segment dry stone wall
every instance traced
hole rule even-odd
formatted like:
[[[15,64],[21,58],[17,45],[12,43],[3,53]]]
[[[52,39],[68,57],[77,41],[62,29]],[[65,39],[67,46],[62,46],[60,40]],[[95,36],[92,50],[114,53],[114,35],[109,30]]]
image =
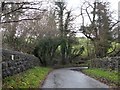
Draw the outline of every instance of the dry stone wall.
[[[2,48],[2,63],[1,61],[2,65],[2,77],[4,78],[8,76],[11,76],[18,73],[22,72],[35,66],[39,66],[40,64],[40,62],[38,58],[32,55],[21,53],[16,51],[4,50]]]
[[[102,68],[105,69],[116,70],[120,70],[120,57],[107,57],[103,58],[98,58],[91,60],[90,61],[90,67]]]

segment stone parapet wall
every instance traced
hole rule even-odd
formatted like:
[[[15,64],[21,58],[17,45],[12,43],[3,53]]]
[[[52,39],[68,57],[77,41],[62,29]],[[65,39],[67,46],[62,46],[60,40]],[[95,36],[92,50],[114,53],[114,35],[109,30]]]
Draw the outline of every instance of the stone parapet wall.
[[[11,76],[18,73],[22,72],[35,66],[40,66],[40,62],[38,58],[32,55],[21,53],[16,51],[4,50],[2,48],[2,63],[1,61],[2,65],[2,77],[4,78],[8,76]]]

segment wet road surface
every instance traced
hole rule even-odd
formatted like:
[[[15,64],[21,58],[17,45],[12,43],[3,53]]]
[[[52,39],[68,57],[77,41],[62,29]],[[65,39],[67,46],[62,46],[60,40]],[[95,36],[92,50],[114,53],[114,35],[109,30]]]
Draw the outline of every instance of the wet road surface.
[[[57,69],[53,71],[49,74],[42,87],[43,88],[109,88],[108,86],[94,79],[89,77],[81,72],[71,70],[67,68],[65,69]]]

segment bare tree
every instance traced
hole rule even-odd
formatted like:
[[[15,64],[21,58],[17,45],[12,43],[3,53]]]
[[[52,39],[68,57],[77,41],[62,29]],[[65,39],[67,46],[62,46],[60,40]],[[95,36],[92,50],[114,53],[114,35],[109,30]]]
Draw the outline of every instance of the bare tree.
[[[32,2],[18,2],[20,3],[12,2],[2,2],[1,5],[2,13],[0,14],[0,18],[8,16],[14,13],[24,14],[29,11],[31,10],[34,11],[38,11],[42,13],[46,12],[48,10],[46,9],[41,9],[42,5],[42,1],[40,2],[34,2],[36,3]],[[17,20],[7,20],[5,21],[1,19],[0,24],[9,23],[14,22],[18,22],[26,20],[35,20],[42,19],[37,17],[33,17],[31,18],[21,18],[20,20],[20,18]],[[13,8],[11,8],[11,7],[12,6],[17,6]],[[36,7],[36,5],[38,6],[40,7]],[[7,6],[11,6],[9,7]],[[37,8],[34,8],[35,7]]]
[[[51,25],[47,25],[51,23],[47,20],[51,17],[47,11],[47,9],[44,9],[42,6],[42,2],[22,2],[18,3],[12,2],[2,2],[2,8],[1,19],[0,23],[2,27],[1,28],[1,29],[3,33],[3,48],[8,48],[14,50],[22,51],[24,52],[31,53],[35,46],[37,42],[36,42],[38,38],[43,37],[46,33],[47,35],[47,30],[51,31],[51,32],[55,30],[50,30],[55,27],[57,26],[53,26],[52,28],[47,29],[49,28],[47,27]],[[38,6],[35,8],[33,7]]]
[[[112,35],[111,36],[111,31],[116,24],[117,26],[118,20],[116,23],[112,23],[112,20],[110,19],[111,15],[111,13],[107,7],[108,3],[107,2],[103,3],[105,2],[94,2],[93,4],[89,3],[91,2],[85,1],[81,7],[81,11],[82,23],[81,29],[80,29],[84,35],[92,41],[95,48],[95,56],[98,57],[102,57],[107,55],[107,52],[110,47],[111,43]],[[85,26],[85,18],[87,17],[84,17],[84,14],[86,14],[90,22],[88,26]]]

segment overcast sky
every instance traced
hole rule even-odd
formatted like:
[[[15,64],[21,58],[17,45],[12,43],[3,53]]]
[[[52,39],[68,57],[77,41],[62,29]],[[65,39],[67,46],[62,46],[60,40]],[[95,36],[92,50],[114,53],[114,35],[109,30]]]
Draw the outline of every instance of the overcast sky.
[[[97,1],[102,1],[106,2],[104,1],[110,2],[110,9],[115,12],[115,13],[117,17],[118,8],[118,4],[119,0],[99,0]],[[81,3],[85,1],[83,0],[64,0],[68,3],[69,7],[73,7],[74,8],[80,7],[80,5],[83,4]],[[90,2],[91,1],[92,2],[96,0],[87,0]]]
[[[80,7],[80,5],[82,4],[82,2],[84,2],[85,0],[62,0],[63,1],[67,2],[68,3],[68,5],[70,8],[76,9],[77,7]],[[107,1],[107,2],[110,2],[110,8],[111,8],[111,10],[115,11],[116,15],[117,15],[117,12],[118,12],[118,3],[120,0],[97,0],[97,1],[104,1],[104,2]],[[14,1],[19,2],[19,1],[41,1],[41,0],[14,0]],[[47,1],[61,1],[61,0],[47,0]],[[0,0],[2,2],[2,1],[13,1],[13,0]],[[88,0],[89,2],[92,2],[96,0]],[[46,0],[43,0],[43,1],[46,1]],[[87,0],[86,0],[87,1]]]
[[[79,6],[83,3],[81,2],[84,2],[86,0],[43,0],[44,1],[63,1],[67,2],[69,8],[75,9],[77,13],[78,11],[78,9],[76,8],[81,7]],[[114,11],[114,13],[117,19],[118,15],[117,17],[118,13],[118,3],[120,0],[98,0],[96,1],[100,1],[107,2],[105,1],[110,2],[110,10]],[[40,1],[42,0],[15,0],[18,1]],[[96,0],[87,0],[86,1],[93,2],[94,1]],[[2,0],[5,1],[13,1],[11,0]]]
[[[74,14],[80,14],[80,7],[83,1],[84,2],[85,0],[62,0],[66,2],[69,9],[73,9],[74,10]],[[106,2],[107,1],[107,2],[110,2],[110,11],[114,11],[114,17],[117,19],[118,19],[118,3],[120,0],[97,0],[97,1],[103,1],[103,2]],[[81,21],[79,17],[75,22],[76,22],[76,26],[78,24],[80,25],[80,21]],[[23,0],[23,1],[41,1],[41,0]],[[94,2],[95,0],[86,0],[90,2]],[[2,0],[2,1],[12,1],[12,0]],[[84,36],[82,34],[78,34],[78,36]],[[22,0],[16,0],[16,1],[22,1]],[[59,0],[54,0],[54,1],[59,1]],[[53,1],[53,0],[49,0],[49,1]],[[46,1],[46,0],[43,0],[43,1]],[[88,21],[88,20],[85,20]],[[47,0],[48,1],[48,0]],[[60,1],[61,1],[61,0]]]
[[[118,19],[118,4],[119,0],[99,0],[97,1],[101,1],[106,2],[104,1],[110,2],[110,11],[114,11],[114,13],[113,17],[116,19]],[[80,13],[79,8],[83,1],[84,3],[84,0],[83,0],[65,0],[67,3],[70,9],[71,8],[72,8],[76,10],[75,13]],[[78,32],[77,36],[85,36],[83,34],[79,33]],[[76,23],[78,20],[78,25],[80,20],[81,19],[77,19]],[[96,0],[89,0],[89,3],[91,1],[92,2]],[[87,19],[86,21],[88,21]]]

